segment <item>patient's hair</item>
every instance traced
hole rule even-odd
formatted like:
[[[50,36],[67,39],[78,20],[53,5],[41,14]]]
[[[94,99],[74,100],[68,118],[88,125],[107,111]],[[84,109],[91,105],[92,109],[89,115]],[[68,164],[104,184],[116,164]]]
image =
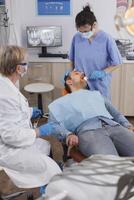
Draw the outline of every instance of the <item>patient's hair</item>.
[[[16,66],[22,62],[24,61],[26,54],[26,50],[24,48],[16,46],[8,45],[10,46],[0,46],[0,73],[5,76],[9,76],[13,74],[16,70]]]
[[[64,84],[65,90],[69,93],[71,93],[72,92],[70,86],[65,82],[70,79],[71,79],[69,72],[68,75],[67,73],[64,77]]]
[[[75,20],[76,28],[80,28],[80,26],[83,26],[87,24],[92,26],[94,23],[95,22],[97,22],[96,18],[94,14],[91,10],[90,6],[89,5],[85,5],[87,6],[83,7],[83,10],[77,14]]]
[[[71,73],[67,73],[64,77],[64,85],[65,89],[67,92],[68,93],[72,93],[70,86],[66,83],[67,81],[67,80],[71,79],[70,74]],[[90,90],[90,89],[88,85],[88,84],[84,87],[86,88],[82,88],[85,89]]]

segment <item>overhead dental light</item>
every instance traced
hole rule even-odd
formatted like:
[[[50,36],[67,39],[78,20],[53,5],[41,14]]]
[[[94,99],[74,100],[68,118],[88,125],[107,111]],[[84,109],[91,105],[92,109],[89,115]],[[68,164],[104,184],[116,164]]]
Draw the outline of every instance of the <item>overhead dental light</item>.
[[[126,4],[126,0],[122,1],[124,0],[117,0],[117,11],[118,11],[115,17],[115,25],[117,30],[119,31],[122,29],[120,28],[124,28],[132,35],[134,35],[134,0],[132,0],[131,5],[130,4],[128,5]]]
[[[129,33],[132,35],[134,35],[134,7],[132,7],[128,9],[125,14],[124,25]]]

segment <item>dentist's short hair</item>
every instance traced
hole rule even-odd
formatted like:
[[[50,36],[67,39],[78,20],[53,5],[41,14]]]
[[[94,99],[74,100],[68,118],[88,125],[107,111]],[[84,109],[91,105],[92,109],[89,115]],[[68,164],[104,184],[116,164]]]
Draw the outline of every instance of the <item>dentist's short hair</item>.
[[[16,66],[20,63],[23,62],[26,56],[26,50],[23,48],[18,46],[8,45],[6,46],[0,46],[0,73],[5,76],[9,76],[13,74],[16,70]]]

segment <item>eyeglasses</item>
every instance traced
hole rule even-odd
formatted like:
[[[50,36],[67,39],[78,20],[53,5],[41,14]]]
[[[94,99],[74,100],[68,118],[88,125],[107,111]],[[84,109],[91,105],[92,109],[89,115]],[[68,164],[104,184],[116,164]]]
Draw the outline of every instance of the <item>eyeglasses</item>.
[[[28,63],[18,63],[18,65],[24,66],[28,65]]]

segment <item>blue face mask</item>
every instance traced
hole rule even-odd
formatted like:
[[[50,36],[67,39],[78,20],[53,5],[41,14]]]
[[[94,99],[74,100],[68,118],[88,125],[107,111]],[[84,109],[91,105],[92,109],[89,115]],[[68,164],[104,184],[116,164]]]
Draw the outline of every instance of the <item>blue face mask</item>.
[[[82,37],[86,39],[87,39],[91,38],[94,34],[94,32],[92,31],[87,32],[81,33]]]

